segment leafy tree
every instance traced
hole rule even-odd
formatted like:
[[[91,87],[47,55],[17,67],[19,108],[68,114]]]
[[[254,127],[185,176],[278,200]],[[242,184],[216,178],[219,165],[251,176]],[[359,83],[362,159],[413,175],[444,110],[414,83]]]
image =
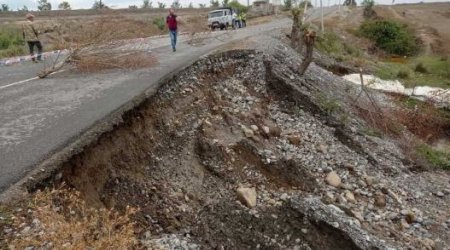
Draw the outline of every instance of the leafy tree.
[[[199,8],[206,8],[206,4],[199,4]]]
[[[71,8],[71,7],[68,1],[64,1],[62,2],[58,5],[58,9],[65,10],[70,10]]]
[[[182,8],[181,4],[179,0],[174,0],[171,6],[171,8],[178,9]]]
[[[373,9],[374,4],[375,6],[375,1],[373,0],[363,0],[361,4],[364,8],[363,14],[365,18],[370,18],[374,16],[375,15],[375,11]]]
[[[152,2],[149,0],[143,0],[143,3],[142,8],[152,8]]]
[[[211,7],[215,8],[219,7],[220,3],[219,4],[219,0],[210,0],[210,3]]]
[[[223,8],[224,7],[228,7],[229,5],[229,0],[223,0],[222,3]]]
[[[313,6],[310,1],[306,0],[307,1],[303,1],[299,4],[299,8],[303,8],[301,9],[305,8],[306,5],[308,7],[308,9],[312,7],[313,7]]]
[[[287,9],[291,9],[292,7],[292,0],[284,0],[284,8]]]
[[[158,6],[159,9],[163,9],[166,8],[166,4],[161,2],[157,2]]]
[[[92,8],[93,9],[98,9],[109,8],[101,1],[103,0],[96,0],[93,5]]]
[[[51,3],[46,0],[39,0],[38,3],[38,7],[37,7],[39,11],[49,11],[53,8],[52,7]]]
[[[413,55],[417,52],[418,48],[415,37],[410,31],[406,25],[403,25],[393,21],[383,21],[379,20],[377,21],[366,21],[360,26],[359,31],[361,35],[374,41],[376,46],[381,49],[382,49],[388,53],[397,55],[408,56]]]
[[[188,6],[188,8],[192,9],[193,7],[194,9],[193,3],[191,1]]]
[[[21,11],[26,12],[30,11],[29,10],[27,6],[25,5],[24,5],[21,10]]]
[[[137,9],[139,8],[135,5],[129,5],[129,7],[127,8],[132,9]]]
[[[238,10],[239,13],[246,13],[248,11],[248,7],[240,3],[236,0],[232,0],[228,5],[230,7],[234,9]]]
[[[8,12],[9,10],[9,6],[6,4],[1,4],[1,11],[4,12]]]
[[[345,0],[343,4],[345,6],[357,6],[356,0]]]

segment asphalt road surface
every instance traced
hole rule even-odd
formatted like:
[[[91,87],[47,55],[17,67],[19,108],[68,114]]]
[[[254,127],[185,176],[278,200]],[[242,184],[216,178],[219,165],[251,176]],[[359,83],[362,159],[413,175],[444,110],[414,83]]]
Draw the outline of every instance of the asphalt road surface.
[[[75,139],[96,122],[144,91],[156,87],[160,79],[176,69],[189,64],[196,60],[201,56],[220,48],[228,43],[236,41],[281,27],[291,27],[291,20],[284,18],[268,23],[249,27],[235,31],[219,32],[214,32],[199,46],[193,46],[186,43],[182,37],[176,53],[171,51],[168,38],[148,39],[144,41],[146,47],[158,59],[158,64],[149,68],[132,71],[117,70],[113,72],[97,74],[81,74],[69,70],[55,74],[45,79],[35,79],[36,74],[42,70],[43,64],[34,64],[30,62],[8,66],[0,67],[0,192],[2,192],[25,176],[36,165]],[[316,12],[311,16],[317,16]],[[327,14],[332,12],[328,9]]]

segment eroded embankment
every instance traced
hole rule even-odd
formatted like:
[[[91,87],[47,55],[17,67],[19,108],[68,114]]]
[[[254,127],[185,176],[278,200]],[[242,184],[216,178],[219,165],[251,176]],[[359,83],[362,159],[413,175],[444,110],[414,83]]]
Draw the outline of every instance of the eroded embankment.
[[[166,234],[177,234],[180,238],[191,237],[188,241],[208,248],[224,246],[238,249],[262,247],[311,247],[317,249],[356,249],[372,244],[349,222],[337,216],[334,221],[321,220],[313,213],[289,202],[287,192],[302,196],[320,189],[307,167],[283,154],[284,149],[277,145],[288,135],[292,144],[284,142],[285,147],[297,147],[303,143],[300,135],[278,125],[276,115],[295,116],[291,106],[285,104],[283,98],[293,90],[285,88],[285,93],[277,86],[278,91],[271,91],[281,79],[268,84],[267,79],[270,75],[266,70],[269,66],[263,63],[262,55],[249,51],[234,51],[201,60],[162,87],[155,96],[147,100],[138,107],[124,115],[123,122],[112,131],[105,134],[62,166],[62,180],[80,191],[88,204],[123,209],[127,206],[140,207],[140,211],[135,218],[143,232],[149,231],[154,239]],[[236,190],[239,186],[256,187],[258,195],[258,205],[251,211],[237,201]],[[323,214],[334,215],[332,211],[317,200],[299,202],[323,207]]]
[[[230,51],[200,60],[163,85],[156,94],[123,116],[123,121],[64,163],[49,182],[56,184],[63,182],[79,191],[89,206],[115,208],[122,211],[128,206],[140,208],[134,217],[142,246],[180,247],[184,248],[279,249],[383,249],[391,245],[403,244],[407,236],[394,235],[397,222],[404,216],[399,214],[394,219],[386,218],[387,222],[382,227],[370,222],[376,211],[398,211],[400,207],[395,198],[389,196],[388,180],[380,177],[398,171],[383,167],[399,159],[393,156],[385,156],[375,147],[370,151],[353,137],[354,132],[329,113],[320,101],[320,84],[308,85],[311,79],[300,79],[288,68],[282,68],[275,58],[252,51]],[[237,195],[237,188],[248,188],[249,194],[245,198]],[[373,204],[380,197],[384,198],[384,208],[375,208]],[[379,178],[368,176],[375,171]]]

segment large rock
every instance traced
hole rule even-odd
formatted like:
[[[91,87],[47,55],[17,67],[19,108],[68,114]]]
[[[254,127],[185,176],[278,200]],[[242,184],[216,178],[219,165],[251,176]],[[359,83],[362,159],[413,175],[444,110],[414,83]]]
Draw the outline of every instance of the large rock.
[[[345,193],[345,197],[347,200],[348,201],[352,203],[356,203],[356,201],[355,197],[353,193],[347,190]]]
[[[238,199],[245,205],[250,208],[252,208],[256,206],[257,198],[256,189],[254,188],[248,188],[240,187],[242,188],[238,188],[237,191]]]
[[[341,184],[341,179],[334,170],[327,175],[326,180],[328,184],[334,187],[339,187]]]
[[[254,135],[254,131],[244,126],[242,126],[242,130],[244,134],[247,138],[252,138]]]

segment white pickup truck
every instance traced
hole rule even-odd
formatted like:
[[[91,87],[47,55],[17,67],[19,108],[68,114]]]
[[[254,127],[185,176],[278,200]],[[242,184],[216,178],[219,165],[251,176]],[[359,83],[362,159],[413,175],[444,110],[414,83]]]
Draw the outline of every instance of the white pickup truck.
[[[222,30],[234,25],[233,21],[233,9],[229,8],[223,8],[215,10],[209,12],[208,15],[208,26],[213,30],[217,29],[215,28],[219,28]]]

